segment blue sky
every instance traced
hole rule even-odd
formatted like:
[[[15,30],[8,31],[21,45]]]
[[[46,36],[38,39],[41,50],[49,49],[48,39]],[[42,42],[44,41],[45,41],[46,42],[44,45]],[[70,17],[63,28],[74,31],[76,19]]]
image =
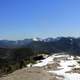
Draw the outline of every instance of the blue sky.
[[[16,40],[17,39],[21,39],[35,37],[43,37],[41,38],[50,37],[67,36],[71,36],[78,37],[80,36],[80,0],[0,0],[0,39],[12,39]]]

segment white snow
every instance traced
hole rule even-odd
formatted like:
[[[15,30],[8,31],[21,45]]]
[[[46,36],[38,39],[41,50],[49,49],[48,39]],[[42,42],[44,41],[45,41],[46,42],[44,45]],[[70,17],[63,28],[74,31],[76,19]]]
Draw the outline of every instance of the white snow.
[[[31,63],[27,65],[27,67],[31,67],[33,65]]]
[[[80,74],[76,73],[67,73],[65,72],[70,71],[74,68],[80,68],[80,66],[77,62],[77,60],[73,60],[74,58],[74,56],[66,55],[62,54],[61,56],[61,54],[59,55],[55,54],[43,60],[41,60],[41,62],[33,65],[33,67],[37,66],[38,67],[42,67],[48,65],[46,64],[51,64],[55,62],[53,61],[55,57],[56,58],[60,58],[60,64],[59,62],[60,66],[60,68],[59,66],[57,70],[47,71],[50,73],[54,73],[60,76],[63,76],[65,78],[62,80],[80,80]],[[59,57],[67,57],[68,60],[64,59],[66,60],[64,60]]]
[[[80,74],[76,73],[68,73],[66,74],[65,75],[65,79],[63,80],[80,80]]]
[[[53,63],[53,56],[51,56],[43,60],[41,60],[41,62],[33,65],[33,67],[38,66],[36,67],[41,67],[47,65],[49,62],[49,64]]]
[[[73,60],[74,57],[72,56],[67,58],[71,59],[69,60],[64,60],[66,61],[62,60],[60,62],[61,67],[57,67],[59,68],[59,70],[53,71],[47,71],[51,73],[57,73],[55,74],[60,75],[64,77],[64,80],[80,80],[80,74],[76,73],[66,73],[67,71],[71,71],[72,69],[73,68],[69,66],[74,66],[74,64],[77,69],[77,67],[80,68],[80,66],[77,62],[77,60]]]

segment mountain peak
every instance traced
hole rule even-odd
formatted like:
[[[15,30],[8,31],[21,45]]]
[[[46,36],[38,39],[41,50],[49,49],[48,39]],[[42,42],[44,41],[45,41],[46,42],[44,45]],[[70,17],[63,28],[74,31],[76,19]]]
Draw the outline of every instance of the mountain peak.
[[[32,41],[42,41],[42,39],[37,37],[32,39],[34,40]]]

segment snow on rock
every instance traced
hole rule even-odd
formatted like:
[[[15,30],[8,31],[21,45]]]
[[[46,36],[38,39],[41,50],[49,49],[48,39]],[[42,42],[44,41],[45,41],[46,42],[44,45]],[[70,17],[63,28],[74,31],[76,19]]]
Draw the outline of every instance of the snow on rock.
[[[38,67],[47,66],[45,65],[50,64],[54,63],[54,60],[52,59],[56,58],[65,57],[70,55],[63,55],[65,54],[61,55],[54,54],[52,55],[47,58],[43,60],[41,60],[41,62],[33,65],[33,67],[37,66]]]
[[[76,67],[80,67],[80,66],[77,62],[77,60],[73,60],[74,58],[75,57],[71,56],[67,58],[71,60],[60,60],[60,65],[62,66],[57,68],[59,68],[59,70],[53,71],[47,71],[50,73],[56,73],[56,74],[64,77],[64,79],[62,80],[80,80],[80,74],[76,73],[66,73],[67,71],[71,71],[73,67],[75,68]],[[75,66],[74,67],[74,65],[75,65]]]
[[[51,56],[43,60],[41,60],[41,62],[33,65],[33,67],[38,66],[36,67],[41,67],[47,65],[48,63],[50,63],[48,64],[53,63],[53,56]]]
[[[46,64],[51,64],[55,63],[54,58],[57,58],[60,62],[59,61],[60,67],[59,66],[57,70],[55,70],[47,71],[47,72],[55,74],[53,73],[57,74],[55,75],[63,76],[63,80],[80,80],[80,74],[76,73],[68,72],[70,71],[74,68],[79,68],[80,66],[77,62],[79,60],[74,60],[74,56],[67,55],[63,54],[55,54],[51,56],[50,56],[45,59],[40,61],[39,63],[32,65],[32,67],[37,67],[35,66],[40,67],[42,67],[48,65]],[[79,58],[78,55],[77,57]],[[63,59],[64,58],[66,59]]]
[[[66,72],[71,70],[73,68],[68,66],[77,65],[78,65],[76,61],[72,60],[74,61],[61,61],[61,64],[60,62],[61,67],[58,67],[61,69],[54,71],[47,71],[50,73],[56,73],[58,75],[64,76],[64,80],[80,80],[80,74],[76,73],[66,73]]]
[[[68,58],[69,60],[73,60],[74,58],[74,56],[69,56]]]
[[[66,75],[65,73],[65,77],[64,80],[80,80],[80,74],[76,73],[67,73]]]

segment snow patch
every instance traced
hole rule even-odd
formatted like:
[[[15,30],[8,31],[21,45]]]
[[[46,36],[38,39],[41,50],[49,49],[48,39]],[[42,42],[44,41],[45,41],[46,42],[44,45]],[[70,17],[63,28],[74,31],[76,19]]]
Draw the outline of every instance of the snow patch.
[[[60,66],[60,68],[59,66],[57,70],[55,70],[47,71],[47,72],[55,74],[53,73],[57,74],[55,75],[63,76],[64,79],[62,80],[80,80],[80,74],[76,73],[71,73],[73,72],[67,73],[67,72],[72,70],[74,68],[79,68],[80,66],[77,62],[77,60],[74,60],[74,56],[73,56],[62,54],[58,55],[60,54],[55,54],[43,60],[41,60],[41,62],[33,65],[33,67],[37,67],[35,66],[40,67],[42,67],[48,65],[46,64],[51,64],[55,62],[54,59],[55,58],[59,59],[60,57],[60,64],[59,62]],[[66,58],[68,59],[63,60],[62,57]],[[76,56],[79,58],[80,58],[80,57]]]

